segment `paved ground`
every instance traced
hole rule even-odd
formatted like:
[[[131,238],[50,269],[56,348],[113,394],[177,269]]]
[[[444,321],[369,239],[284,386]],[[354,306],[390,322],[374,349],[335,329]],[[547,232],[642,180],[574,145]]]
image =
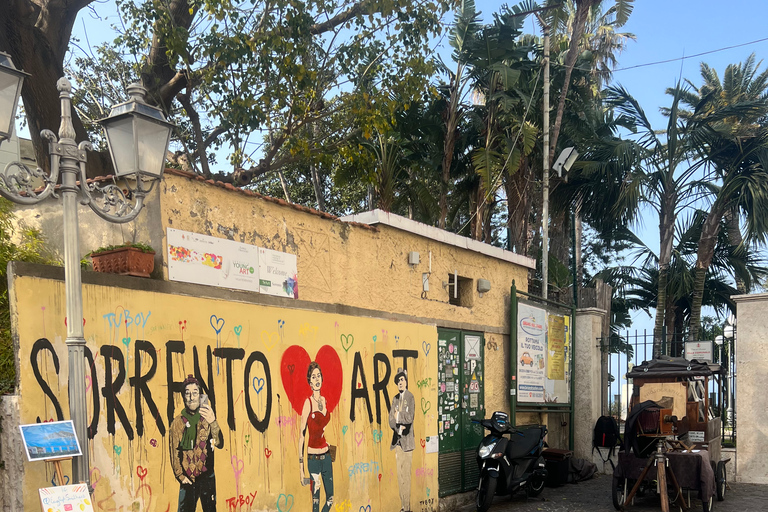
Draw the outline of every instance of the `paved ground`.
[[[555,488],[546,487],[539,497],[526,500],[524,493],[516,494],[512,498],[496,496],[489,512],[605,512],[614,511],[612,504],[610,491],[611,477],[606,475],[596,475],[593,479],[576,484],[568,484]],[[729,483],[730,487],[723,502],[714,501],[713,512],[768,511],[768,485]],[[636,499],[634,505],[627,508],[627,512],[661,511],[660,502],[657,496],[648,496]],[[691,510],[697,512],[702,510],[701,502],[694,499]],[[466,506],[457,509],[461,512],[469,512],[474,510],[474,506]]]

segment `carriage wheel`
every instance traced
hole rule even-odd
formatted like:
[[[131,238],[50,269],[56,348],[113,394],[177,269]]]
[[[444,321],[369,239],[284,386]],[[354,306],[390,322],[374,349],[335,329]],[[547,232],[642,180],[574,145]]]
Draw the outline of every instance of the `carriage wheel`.
[[[717,497],[718,501],[723,501],[725,497],[727,485],[727,481],[725,464],[724,460],[717,463],[715,477],[716,475],[716,489]]]

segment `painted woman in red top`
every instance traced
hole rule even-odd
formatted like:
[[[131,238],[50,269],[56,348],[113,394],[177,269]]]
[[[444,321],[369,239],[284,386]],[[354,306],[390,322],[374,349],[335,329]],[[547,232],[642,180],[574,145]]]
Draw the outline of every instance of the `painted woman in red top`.
[[[320,512],[320,483],[325,488],[326,502],[321,512],[329,512],[333,506],[333,495],[334,491],[331,447],[327,442],[324,435],[325,427],[329,423],[330,417],[325,398],[320,394],[323,381],[321,368],[314,360],[308,367],[307,378],[312,394],[306,400],[303,407],[301,419],[301,432],[299,440],[300,457],[299,455],[301,484],[305,485],[309,484],[312,495],[312,512]],[[305,478],[304,453],[305,435],[307,439],[307,466],[310,478]]]

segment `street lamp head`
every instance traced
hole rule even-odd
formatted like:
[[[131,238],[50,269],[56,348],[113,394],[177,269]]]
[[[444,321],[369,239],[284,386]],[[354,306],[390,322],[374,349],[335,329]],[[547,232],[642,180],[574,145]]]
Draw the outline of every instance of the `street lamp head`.
[[[0,141],[10,138],[13,132],[16,111],[21,90],[24,78],[30,75],[20,70],[16,69],[9,54],[0,51]]]
[[[724,328],[723,333],[724,331],[724,337],[727,339],[732,339],[734,336],[734,327],[731,325],[726,325]]]
[[[723,344],[724,340],[723,336],[721,335],[719,335],[715,337],[715,344],[719,346]]]
[[[167,149],[169,144],[171,132],[174,126],[166,121],[161,110],[146,103],[146,89],[139,84],[132,84],[126,88],[131,100],[112,107],[109,117],[98,121],[104,128],[116,176],[140,180],[145,176],[151,179],[158,179],[162,177]]]

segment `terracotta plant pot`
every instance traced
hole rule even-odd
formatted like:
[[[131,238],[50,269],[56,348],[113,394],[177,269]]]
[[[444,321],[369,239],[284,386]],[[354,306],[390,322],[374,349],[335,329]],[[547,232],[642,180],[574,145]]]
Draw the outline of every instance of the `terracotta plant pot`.
[[[120,248],[91,255],[94,271],[106,273],[111,273],[141,277],[149,277],[154,268],[154,252],[144,252],[139,249],[132,247],[122,247]]]

